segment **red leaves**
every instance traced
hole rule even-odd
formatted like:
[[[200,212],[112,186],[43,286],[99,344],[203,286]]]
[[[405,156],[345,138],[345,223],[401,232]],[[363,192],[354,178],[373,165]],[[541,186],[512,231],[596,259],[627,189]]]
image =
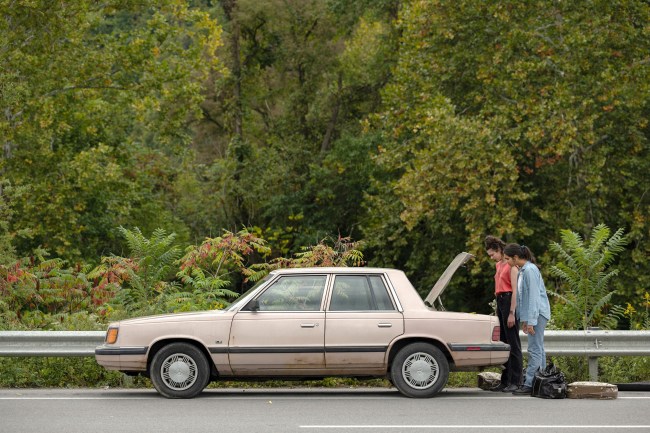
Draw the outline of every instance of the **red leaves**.
[[[42,257],[28,257],[8,266],[0,266],[0,287],[4,302],[21,317],[26,311],[38,311],[55,314],[92,310],[91,306],[101,305],[111,298],[102,293],[99,297],[94,291],[94,285],[87,278],[80,265],[65,269],[65,262],[59,259],[46,260]]]
[[[267,250],[264,240],[246,230],[242,230],[236,234],[225,230],[221,237],[213,238],[206,238],[204,242],[198,247],[192,247],[186,255],[181,260],[180,268],[182,273],[198,267],[205,268],[216,266],[217,270],[223,266],[229,267],[233,266],[239,269],[245,268],[244,258],[252,255],[257,252],[263,253]]]
[[[336,239],[323,239],[316,245],[303,248],[303,252],[296,254],[296,258],[280,258],[276,259],[272,262],[272,266],[278,268],[319,267],[358,266],[364,265],[363,256],[359,249],[361,245],[361,241],[353,242],[350,237],[342,237],[340,236]]]

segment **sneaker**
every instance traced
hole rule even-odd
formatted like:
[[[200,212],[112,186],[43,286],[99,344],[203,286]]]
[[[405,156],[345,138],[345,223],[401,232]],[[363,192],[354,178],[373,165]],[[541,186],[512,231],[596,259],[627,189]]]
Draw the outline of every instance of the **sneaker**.
[[[531,396],[532,392],[532,387],[528,386],[522,386],[512,392],[513,395],[522,396]]]
[[[501,390],[503,391],[501,392],[511,393],[518,389],[518,386],[513,384],[511,385],[507,386]]]
[[[490,391],[496,392],[500,392],[504,390],[506,387],[507,386],[501,383],[500,384],[495,386],[491,388],[490,387]]]

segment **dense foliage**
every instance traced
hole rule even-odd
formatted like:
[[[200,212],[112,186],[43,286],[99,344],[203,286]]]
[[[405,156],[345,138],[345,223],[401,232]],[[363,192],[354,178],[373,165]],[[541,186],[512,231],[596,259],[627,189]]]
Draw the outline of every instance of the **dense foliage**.
[[[404,2],[397,25],[401,37],[393,78],[383,90],[384,104],[369,128],[382,131],[382,143],[376,159],[382,174],[375,177],[375,189],[368,192],[370,208],[364,231],[366,240],[373,246],[373,259],[404,267],[426,285],[454,252],[464,248],[483,257],[481,241],[487,232],[530,246],[541,260],[543,272],[548,276],[548,246],[563,228],[587,234],[598,224],[624,228],[631,242],[621,257],[620,274],[611,282],[623,297],[639,296],[648,290],[650,215],[648,192],[650,168],[648,116],[650,96],[650,65],[647,57],[650,46],[650,5],[640,1],[507,1],[493,2],[424,0]],[[485,285],[475,283],[452,300],[454,308],[478,309],[490,297]],[[473,270],[475,275],[488,275],[485,265]]]
[[[57,329],[72,322],[87,330],[112,317],[223,306],[272,267],[317,264],[392,266],[404,269],[424,294],[456,254],[464,249],[479,256],[470,271],[457,276],[445,296],[446,308],[489,313],[493,271],[480,242],[487,233],[529,245],[539,258],[549,287],[566,294],[565,280],[549,272],[559,258],[549,246],[569,232],[585,237],[599,224],[622,228],[629,242],[610,264],[619,273],[607,281],[612,305],[621,305],[619,327],[646,327],[650,276],[650,156],[649,152],[650,76],[650,5],[640,0],[493,2],[429,0],[124,0],[59,2],[40,0],[0,0],[0,104],[0,279],[2,327]]]

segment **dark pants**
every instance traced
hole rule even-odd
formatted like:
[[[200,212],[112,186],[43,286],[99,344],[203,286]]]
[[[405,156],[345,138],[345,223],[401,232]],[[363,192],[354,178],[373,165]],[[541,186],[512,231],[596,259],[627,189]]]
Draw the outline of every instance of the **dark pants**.
[[[501,383],[507,386],[513,384],[518,386],[521,385],[523,377],[523,359],[519,334],[519,321],[515,318],[515,325],[509,329],[507,324],[511,303],[512,293],[508,292],[497,295],[496,299],[497,307],[497,314],[499,321],[501,330],[500,337],[501,341],[510,345],[510,355],[507,361],[504,365],[505,368],[501,376]]]

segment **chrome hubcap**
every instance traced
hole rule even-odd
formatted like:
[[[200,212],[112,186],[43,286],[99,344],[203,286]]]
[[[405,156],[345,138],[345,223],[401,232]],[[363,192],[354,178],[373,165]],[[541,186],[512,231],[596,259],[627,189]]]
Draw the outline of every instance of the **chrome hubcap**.
[[[439,367],[437,361],[429,354],[422,352],[417,352],[408,357],[403,364],[402,369],[402,375],[405,381],[414,389],[425,389],[430,387],[438,381],[439,373]]]
[[[179,391],[190,388],[197,381],[197,366],[194,360],[190,357],[182,353],[178,353],[168,356],[163,362],[161,366],[161,376],[164,383],[171,389]]]

